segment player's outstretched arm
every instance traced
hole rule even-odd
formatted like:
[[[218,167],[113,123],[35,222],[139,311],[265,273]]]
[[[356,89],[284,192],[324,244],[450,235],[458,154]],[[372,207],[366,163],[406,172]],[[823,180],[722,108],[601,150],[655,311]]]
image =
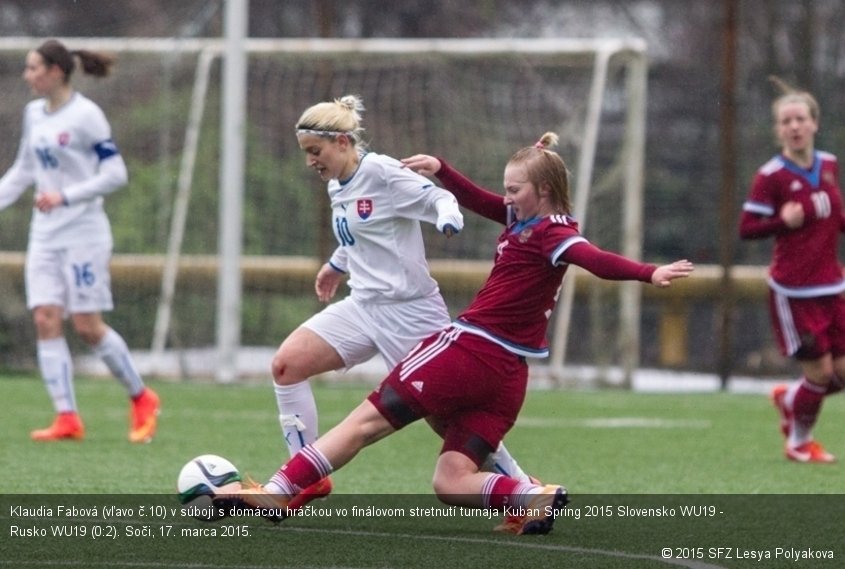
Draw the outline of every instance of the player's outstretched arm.
[[[670,286],[672,281],[679,278],[686,278],[693,272],[694,268],[693,263],[687,260],[679,260],[670,264],[659,266],[652,275],[652,284],[658,287],[663,288]]]
[[[455,169],[444,160],[426,154],[417,154],[401,160],[403,166],[419,174],[427,176],[436,176],[446,190],[454,194],[460,205],[482,216],[505,225],[508,221],[507,213],[508,209],[501,195],[478,186],[471,180]]]

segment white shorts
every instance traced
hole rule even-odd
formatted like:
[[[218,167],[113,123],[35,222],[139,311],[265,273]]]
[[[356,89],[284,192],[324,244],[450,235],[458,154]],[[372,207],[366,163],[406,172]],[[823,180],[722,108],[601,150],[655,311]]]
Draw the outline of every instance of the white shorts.
[[[449,326],[451,321],[444,300],[438,291],[430,296],[409,301],[390,303],[371,303],[363,304],[349,297],[330,305],[301,325],[316,333],[330,344],[338,353],[344,361],[347,369],[364,362],[380,353],[390,370],[420,342],[432,334]]]
[[[51,250],[30,247],[27,253],[25,269],[25,278],[27,298],[27,305],[30,310],[38,306],[51,305],[62,306],[67,314],[86,313],[108,311],[113,309],[109,267],[112,250],[110,245],[89,245],[63,249]]]

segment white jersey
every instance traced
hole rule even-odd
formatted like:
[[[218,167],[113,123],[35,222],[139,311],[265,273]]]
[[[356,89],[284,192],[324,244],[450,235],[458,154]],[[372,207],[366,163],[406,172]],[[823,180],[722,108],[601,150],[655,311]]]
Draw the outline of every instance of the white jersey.
[[[434,185],[430,180],[406,168],[395,158],[368,152],[362,156],[358,169],[348,180],[330,180],[328,187],[333,215],[333,229],[339,245],[329,261],[333,267],[349,274],[348,284],[354,299],[370,302],[393,302],[425,297],[437,291],[439,286],[430,275],[419,221],[435,224],[439,215],[459,212],[457,202],[451,193]]]
[[[29,102],[24,110],[23,131],[17,156],[13,165],[0,181],[0,209],[4,209],[16,201],[27,188],[34,185],[36,193],[56,190],[62,193],[66,204],[44,214],[34,208],[30,231],[29,245],[47,249],[56,249],[72,246],[94,244],[112,244],[110,224],[103,208],[103,196],[116,190],[127,183],[126,166],[111,138],[111,128],[102,110],[93,102],[79,93],[74,92],[69,101],[56,111],[48,112],[46,99],[39,99]]]

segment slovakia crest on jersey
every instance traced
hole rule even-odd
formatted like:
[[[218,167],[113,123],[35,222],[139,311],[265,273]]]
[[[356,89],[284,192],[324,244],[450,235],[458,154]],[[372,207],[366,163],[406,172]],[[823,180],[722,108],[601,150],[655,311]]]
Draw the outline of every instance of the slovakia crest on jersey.
[[[357,202],[357,211],[359,216],[363,221],[369,218],[373,211],[373,201],[370,199],[358,199]]]
[[[58,135],[58,144],[63,147],[68,145],[68,144],[70,140],[70,133],[66,132],[63,132]]]

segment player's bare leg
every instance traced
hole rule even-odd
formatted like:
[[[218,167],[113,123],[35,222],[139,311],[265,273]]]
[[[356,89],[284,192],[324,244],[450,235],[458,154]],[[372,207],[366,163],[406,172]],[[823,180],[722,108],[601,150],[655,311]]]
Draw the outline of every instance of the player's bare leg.
[[[280,511],[288,511],[296,508],[294,500],[306,490],[321,480],[327,479],[332,472],[346,464],[363,448],[396,431],[369,401],[364,401],[340,423],[321,437],[312,445],[307,445],[278,470],[265,485],[249,483],[233,497],[246,505],[258,509],[271,511],[275,514],[269,519],[279,522],[284,516],[274,515]]]
[[[480,468],[482,472],[501,474],[522,483],[530,483],[536,485],[541,485],[539,480],[525,473],[516,460],[509,452],[502,442],[496,451],[490,454]],[[516,511],[512,513],[506,513],[503,520],[494,530],[507,533],[519,533],[525,522],[525,516]],[[446,427],[433,417],[428,417],[427,420],[432,428],[442,437]]]
[[[271,366],[280,424],[286,446],[291,457],[307,445],[316,441],[319,434],[317,408],[309,380],[311,376],[344,367],[344,361],[333,347],[317,334],[307,328],[299,327],[284,341],[274,356]],[[311,500],[328,495],[332,489],[331,479],[327,477],[306,488],[289,507],[295,508],[300,507]]]
[[[537,480],[525,473],[514,457],[510,453],[503,443],[500,443],[497,449],[489,455],[487,459],[481,466],[480,470],[486,472],[501,474],[515,479],[521,482],[526,482],[535,481]],[[442,437],[446,431],[446,426],[440,419],[430,416],[425,419],[434,431]]]
[[[280,414],[279,419],[289,453],[292,456],[304,446],[313,443],[318,438],[317,409],[308,379],[312,376],[343,367],[344,363],[337,351],[315,332],[300,326],[282,343],[273,358],[271,368],[275,386],[276,398]]]
[[[507,517],[520,520],[520,523],[498,526],[496,530],[517,534],[545,534],[551,531],[555,519],[559,512],[568,502],[566,489],[557,485],[542,485],[531,482],[521,482],[503,475],[481,472],[470,458],[456,451],[446,451],[439,457],[434,477],[434,489],[441,501],[445,503],[460,506],[502,509]]]

